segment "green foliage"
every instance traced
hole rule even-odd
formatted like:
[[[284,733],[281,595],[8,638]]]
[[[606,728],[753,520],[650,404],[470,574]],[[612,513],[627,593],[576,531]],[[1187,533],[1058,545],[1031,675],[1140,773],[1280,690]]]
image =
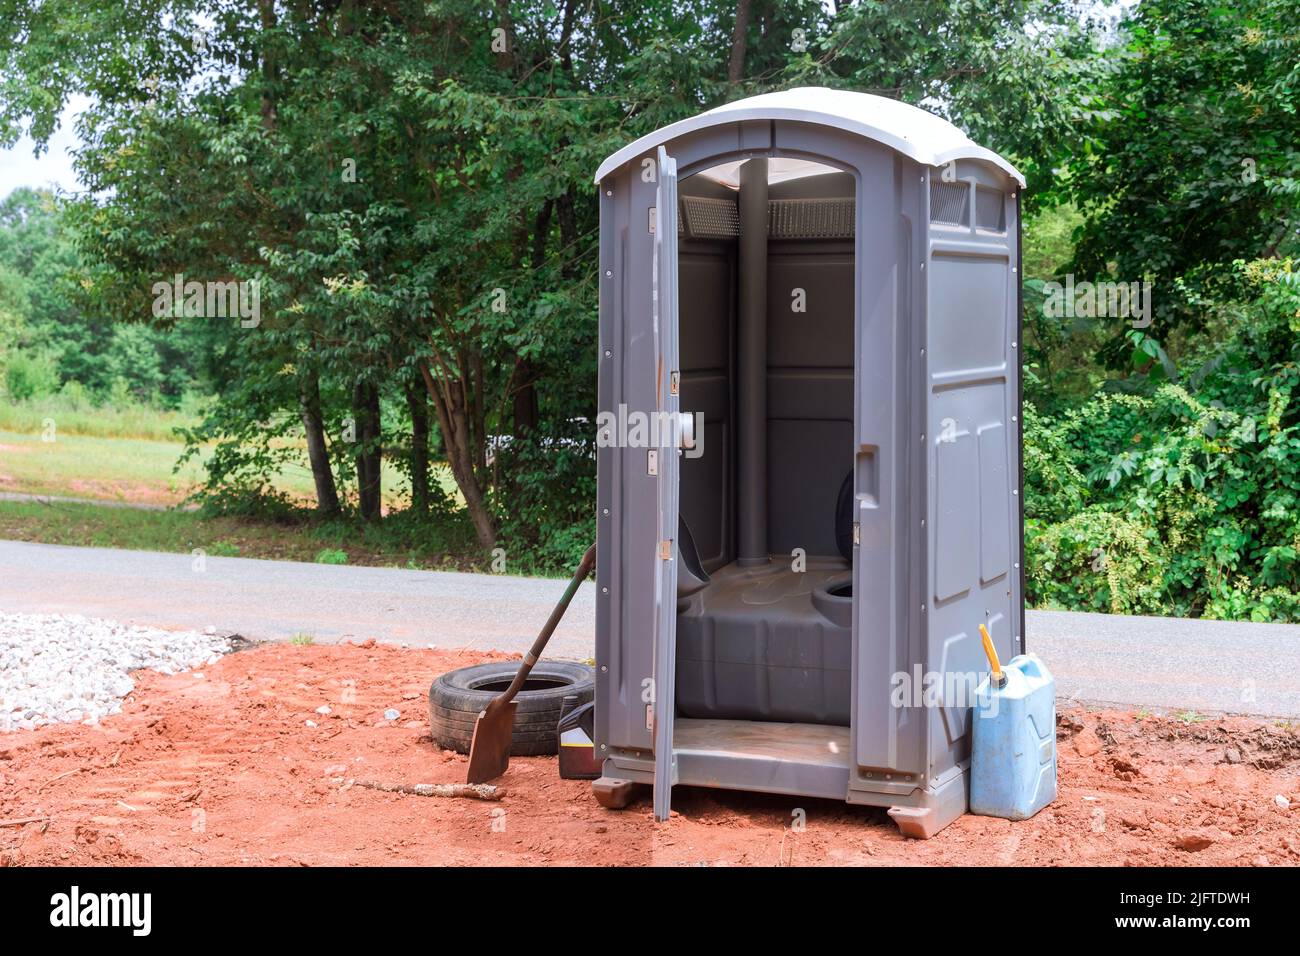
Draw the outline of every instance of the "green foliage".
[[[1184,385],[1162,384],[1149,395],[1103,393],[1047,423],[1030,407],[1025,414],[1026,547],[1031,601],[1047,606],[1253,620],[1300,620],[1300,413],[1291,397],[1300,375],[1296,332],[1300,322],[1300,288],[1288,278],[1296,273],[1289,259],[1236,264],[1242,298],[1219,306],[1245,319],[1222,351],[1226,359],[1200,378],[1196,393]]]
[[[55,362],[48,355],[37,353],[17,352],[8,356],[4,368],[4,388],[8,399],[17,402],[25,402],[34,398],[45,397],[56,391],[59,384]]]
[[[592,531],[590,462],[525,447],[566,433],[572,419],[595,420],[596,196],[589,178],[603,157],[636,136],[737,96],[816,81],[927,102],[1034,168],[1045,168],[1058,134],[1073,115],[1070,91],[1090,49],[1069,3],[1050,0],[854,4],[832,11],[814,0],[790,0],[753,9],[737,79],[730,78],[735,0],[680,5],[612,0],[595,5],[512,3],[494,11],[463,0],[398,0],[381,8],[262,4],[245,0],[124,7],[96,0],[49,4],[0,0],[0,68],[16,80],[0,91],[0,142],[28,122],[38,142],[49,136],[61,105],[74,91],[92,99],[76,164],[86,190],[65,208],[74,245],[49,238],[62,270],[76,277],[62,302],[87,315],[110,315],[135,323],[125,335],[84,332],[62,351],[62,374],[101,394],[124,384],[136,396],[184,394],[170,375],[179,364],[218,397],[185,436],[194,450],[214,446],[202,499],[210,512],[280,514],[286,504],[268,490],[278,469],[303,466],[303,403],[318,393],[331,472],[351,508],[359,456],[411,452],[407,392],[431,375],[434,445],[445,453],[484,553],[499,541],[522,567],[565,567],[584,549]],[[149,289],[179,272],[190,278],[259,280],[263,321],[253,330],[231,321],[153,319]],[[369,389],[378,389],[382,423],[376,434],[348,439],[346,424]],[[509,468],[489,466],[486,452],[492,435],[521,439]],[[168,361],[173,340],[189,345],[184,362]],[[506,29],[507,48],[493,48],[495,26]],[[101,45],[77,42],[86,31],[107,38]],[[192,38],[200,22],[210,27],[203,45]]]
[[[1117,6],[1038,0],[753,4],[739,77],[730,76],[734,1],[470,4],[467,0],[397,0],[381,7],[313,3],[0,0],[0,142],[12,142],[24,126],[45,143],[69,95],[90,97],[77,164],[86,192],[65,200],[23,189],[0,202],[0,359],[15,424],[56,406],[63,431],[100,406],[106,419],[152,403],[178,409],[190,460],[207,463],[202,515],[255,516],[287,529],[310,526],[313,555],[370,548],[414,562],[488,566],[493,546],[505,547],[510,571],[567,569],[593,537],[594,470],[587,422],[594,421],[597,206],[589,176],[606,154],[641,134],[741,95],[813,83],[879,93],[935,109],[1025,170],[1024,494],[1030,600],[1049,607],[1284,620],[1300,619],[1300,436],[1296,222],[1300,222],[1300,74],[1294,0],[1140,0],[1113,30],[1094,21]],[[410,397],[431,383],[429,445],[455,476],[456,495],[434,483],[429,504],[357,524],[358,465],[377,452],[409,476],[418,472]],[[1155,322],[1141,329],[1117,319],[1053,318],[1040,308],[1044,283],[1070,272],[1084,279],[1154,280]],[[151,288],[171,276],[260,282],[261,322],[154,316]],[[286,472],[307,473],[305,428],[318,412],[329,480],[340,486],[343,516],[311,521],[275,480]],[[358,413],[379,406],[374,434],[357,435]],[[492,48],[495,27],[506,29],[507,49]]]
[[[1023,466],[1025,478],[1025,510],[1027,515],[1050,521],[1063,520],[1081,510],[1088,493],[1086,481],[1075,463],[1073,453],[1064,436],[1029,403],[1023,407]],[[1033,376],[1032,371],[1027,371],[1027,377]]]
[[[348,556],[345,550],[326,548],[318,552],[315,557],[315,563],[333,565],[343,565],[348,563]]]
[[[1101,64],[1094,51],[1095,25],[1074,3],[1059,0],[978,0],[954,4],[945,0],[910,0],[906,3],[874,1],[840,5],[832,21],[818,31],[814,52],[791,62],[786,77],[884,95],[927,106],[955,121],[978,142],[1014,159],[1028,178],[1028,207],[1032,209],[1044,187],[1050,184],[1070,127],[1086,120],[1091,103],[1083,97],[1092,87]]]
[[[85,261],[76,248],[77,237],[67,203],[47,191],[19,188],[0,200],[0,368],[7,364],[5,354],[22,355],[42,364],[52,364],[58,382],[78,383],[100,403],[114,391],[172,409],[196,386],[203,348],[195,340],[193,327],[156,328],[147,325],[115,323],[84,300]]]
[[[1115,43],[1097,53],[1105,68],[1092,73],[1086,98],[1097,106],[1084,117],[1048,198],[1083,215],[1070,237],[1078,247],[1062,262],[1060,222],[1051,213],[1030,220],[1026,249],[1026,374],[1025,447],[1026,556],[1030,601],[1055,607],[1255,620],[1300,620],[1300,412],[1293,398],[1299,378],[1300,287],[1294,262],[1300,216],[1300,122],[1295,105],[1300,76],[1294,4],[1273,0],[1224,5],[1208,0],[1142,0],[1120,26]],[[1152,280],[1154,316],[1149,328],[1133,328],[1125,320],[1051,320],[1038,307],[1043,280],[1067,272],[1084,279]]]
[[[532,573],[572,569],[595,538],[595,448],[591,429],[584,420],[571,422],[549,434],[534,434],[506,445],[498,454],[498,468],[510,478],[505,492],[510,505],[504,509],[500,529],[509,573]]]
[[[1100,109],[1080,129],[1082,148],[1073,148],[1058,189],[1072,197],[1086,217],[1072,271],[1089,276],[1113,276],[1128,281],[1150,278],[1155,286],[1155,322],[1150,332],[1171,355],[1179,334],[1211,333],[1200,295],[1214,293],[1222,272],[1204,265],[1287,255],[1297,250],[1296,213],[1300,190],[1300,116],[1295,105],[1300,88],[1300,45],[1294,0],[1248,0],[1227,4],[1214,0],[1141,0],[1123,26],[1123,42],[1105,52],[1109,65],[1092,93]],[[1128,343],[1116,336],[1101,355],[1108,368],[1123,372],[1133,356]],[[1148,354],[1138,365],[1146,370],[1156,355],[1144,336]]]

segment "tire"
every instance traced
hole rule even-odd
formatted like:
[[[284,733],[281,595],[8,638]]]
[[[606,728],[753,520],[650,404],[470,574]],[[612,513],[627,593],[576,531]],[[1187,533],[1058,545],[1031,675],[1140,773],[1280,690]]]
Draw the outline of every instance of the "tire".
[[[525,688],[515,698],[517,704],[511,751],[512,756],[553,755],[558,749],[557,729],[563,697],[577,694],[581,705],[594,697],[594,671],[588,665],[571,662],[542,660],[532,668]],[[469,752],[475,723],[480,712],[507,687],[517,672],[518,660],[483,664],[450,671],[435,678],[430,687],[429,702],[431,737],[438,747],[464,754]]]

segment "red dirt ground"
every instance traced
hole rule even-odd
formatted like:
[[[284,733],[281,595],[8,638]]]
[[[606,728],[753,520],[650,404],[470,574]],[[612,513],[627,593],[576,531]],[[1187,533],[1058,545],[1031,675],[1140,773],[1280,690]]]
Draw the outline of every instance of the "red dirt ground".
[[[347,785],[350,779],[392,783],[463,782],[465,757],[435,749],[428,738],[425,694],[431,678],[444,670],[494,659],[497,655],[370,646],[263,645],[228,656],[199,674],[137,673],[137,689],[120,714],[95,727],[65,726],[0,736],[0,865],[261,864],[587,865],[1100,864],[1295,865],[1300,862],[1300,737],[1294,729],[1238,718],[1187,723],[1171,718],[1076,710],[1062,716],[1059,729],[1060,794],[1053,805],[1025,823],[966,816],[927,842],[904,841],[883,811],[834,802],[682,788],[674,794],[674,819],[656,826],[645,798],[620,813],[599,808],[585,783],[559,780],[554,758],[515,758],[501,783],[508,793],[500,803],[394,794]],[[790,827],[796,806],[807,812],[805,829]],[[395,723],[381,717],[390,706],[403,714]]]

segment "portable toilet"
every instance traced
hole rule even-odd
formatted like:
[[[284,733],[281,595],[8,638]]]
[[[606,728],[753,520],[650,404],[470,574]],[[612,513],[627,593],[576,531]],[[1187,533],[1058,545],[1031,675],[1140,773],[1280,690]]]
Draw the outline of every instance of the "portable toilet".
[[[674,785],[771,792],[886,807],[905,835],[928,837],[967,810],[972,690],[987,671],[978,626],[986,624],[1004,660],[1024,651],[1019,366],[1019,171],[936,115],[900,102],[853,92],[806,88],[746,98],[662,128],[614,152],[596,173],[600,202],[597,629],[595,743],[604,771],[592,788],[604,806],[624,806],[634,785],[653,784],[654,817],[667,820]]]

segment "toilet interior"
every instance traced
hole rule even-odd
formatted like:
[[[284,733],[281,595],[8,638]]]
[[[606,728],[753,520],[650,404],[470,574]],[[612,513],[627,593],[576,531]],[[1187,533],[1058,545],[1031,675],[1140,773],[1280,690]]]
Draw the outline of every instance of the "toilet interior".
[[[675,747],[693,740],[768,748],[776,737],[824,750],[829,737],[846,737],[850,716],[853,599],[851,581],[854,403],[854,176],[830,166],[800,159],[762,158],[708,169],[682,180],[679,190],[679,330],[682,410],[704,416],[699,453],[681,460],[676,705]]]

